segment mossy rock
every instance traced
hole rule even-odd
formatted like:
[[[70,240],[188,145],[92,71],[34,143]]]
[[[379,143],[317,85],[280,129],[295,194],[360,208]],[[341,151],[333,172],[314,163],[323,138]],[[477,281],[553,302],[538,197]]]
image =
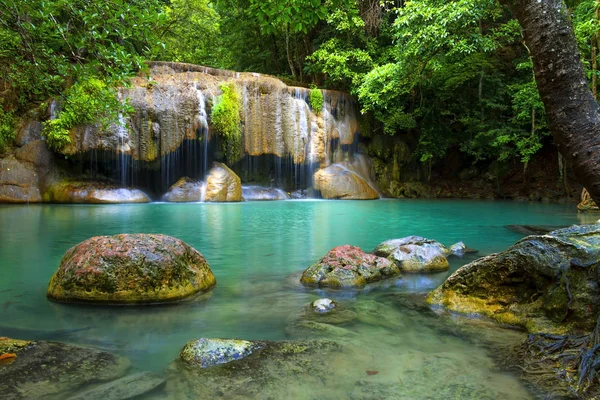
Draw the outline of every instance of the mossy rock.
[[[28,399],[64,399],[90,384],[110,381],[122,377],[130,367],[130,360],[103,351],[55,342],[35,341],[30,342],[4,338],[0,338],[0,353],[7,350],[16,355],[12,363],[0,366],[0,391],[2,398],[7,400]]]
[[[343,348],[334,342],[325,340],[291,341],[241,341],[229,339],[205,339],[201,342],[197,339],[187,343],[179,359],[172,363],[167,373],[167,393],[175,398],[214,399],[236,399],[299,398],[307,388],[321,388],[325,390],[335,383],[329,380],[334,377],[331,372],[335,369],[335,355]],[[236,358],[226,362],[203,367],[202,363],[190,362],[188,355],[192,352],[194,360],[205,358],[206,343],[216,341],[217,345],[208,347],[211,354],[239,354]],[[291,391],[297,388],[298,393],[288,392],[286,397],[281,397],[284,392]],[[237,351],[243,351],[243,355]]]
[[[209,290],[216,284],[216,280],[205,258],[197,251],[179,239],[163,235],[141,234],[123,234],[112,236],[100,236],[91,238],[68,250],[62,260],[59,268],[50,281],[47,294],[48,299],[59,302],[110,304],[141,304],[164,303],[178,301]]]
[[[528,236],[503,252],[484,257],[462,267],[453,274],[439,287],[430,294],[428,302],[434,305],[439,305],[460,313],[484,315],[504,324],[520,326],[531,332],[564,333],[570,331],[588,332],[593,329],[600,309],[600,292],[598,282],[598,263],[600,259],[600,224],[584,226],[574,226],[538,236]]]
[[[392,262],[384,258],[363,252],[360,248],[347,245],[335,247],[331,250],[320,260],[305,270],[300,280],[303,285],[308,286],[313,286],[337,288],[361,288],[369,283],[396,276],[400,274],[398,267]]]

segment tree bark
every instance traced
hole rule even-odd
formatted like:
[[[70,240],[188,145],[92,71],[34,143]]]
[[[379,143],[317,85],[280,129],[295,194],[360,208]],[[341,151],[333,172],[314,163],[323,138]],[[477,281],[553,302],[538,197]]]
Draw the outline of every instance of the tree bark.
[[[536,81],[540,95],[545,107],[550,129],[561,153],[569,163],[581,184],[588,189],[594,201],[600,204],[600,107],[594,98],[587,82],[574,34],[566,6],[562,0],[499,0],[503,4],[508,6],[523,28],[524,38],[532,56]]]

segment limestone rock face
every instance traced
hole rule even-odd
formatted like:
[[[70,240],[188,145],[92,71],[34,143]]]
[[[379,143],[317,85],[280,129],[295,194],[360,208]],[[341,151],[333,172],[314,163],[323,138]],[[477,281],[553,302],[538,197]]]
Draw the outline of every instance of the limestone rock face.
[[[13,157],[8,157],[0,160],[0,202],[17,203],[35,203],[43,201],[38,185],[39,181],[36,169],[33,164],[21,161]]]
[[[323,198],[330,199],[356,200],[379,199],[379,194],[369,185],[367,181],[356,173],[346,168],[340,164],[335,164],[317,171],[314,176],[314,188],[320,192]]]
[[[163,200],[170,202],[197,202],[201,201],[202,194],[202,190],[204,183],[200,181],[195,181],[185,177],[180,179],[173,185],[169,189],[167,193],[163,196]]]
[[[404,272],[434,272],[445,271],[449,269],[449,264],[446,258],[452,252],[447,248],[437,241],[417,236],[410,236],[399,239],[394,239],[386,241],[378,245],[374,250],[374,254],[388,259],[393,262]],[[459,244],[455,244],[454,250],[459,254],[462,248]]]
[[[245,398],[260,399],[305,398],[307,388],[314,390],[331,388],[339,374],[335,374],[336,368],[336,353],[341,352],[342,346],[328,340],[264,341],[247,341],[223,339],[203,339],[190,342],[185,347],[186,353],[173,363],[167,372],[166,392],[176,398],[213,399],[240,399]],[[212,362],[206,366],[196,360],[206,358]],[[214,344],[207,353],[207,343]],[[215,364],[212,360],[224,361]],[[189,353],[193,354],[190,361]]]
[[[324,103],[322,110],[311,110],[308,104],[309,89],[298,87],[289,87],[277,78],[260,74],[235,72],[179,63],[153,62],[150,66],[150,79],[141,76],[131,79],[131,87],[121,89],[121,96],[128,98],[135,111],[131,116],[121,118],[120,124],[114,124],[105,131],[99,125],[78,127],[71,132],[71,144],[61,151],[68,155],[94,150],[106,150],[129,155],[135,160],[151,162],[176,151],[185,140],[210,139],[214,133],[210,128],[210,109],[215,98],[221,93],[220,84],[226,81],[234,83],[242,98],[243,153],[252,156],[270,154],[280,157],[289,156],[297,164],[308,162],[322,163],[328,158],[329,143],[336,138],[340,144],[352,144],[358,129],[354,100],[346,93],[323,89]]]
[[[67,251],[58,270],[51,278],[47,294],[48,299],[60,302],[111,304],[145,304],[174,302],[211,289],[217,283],[214,276],[202,254],[178,239],[163,235],[141,234],[122,234],[113,236],[101,236],[90,238]]]
[[[335,247],[331,250],[320,260],[305,270],[301,278],[301,283],[306,286],[313,286],[339,288],[362,288],[368,283],[399,275],[400,271],[394,263],[384,258],[363,252],[360,248],[347,245]]]
[[[275,188],[268,188],[257,186],[242,186],[242,195],[245,201],[264,201],[281,200],[285,200],[290,198],[283,190]]]
[[[0,391],[3,399],[39,399],[43,400],[58,399],[65,399],[76,390],[83,386],[99,382],[104,382],[119,378],[125,374],[130,365],[129,360],[103,351],[54,342],[37,341],[27,342],[4,338],[0,338],[0,353],[11,353],[16,355],[15,361],[7,365],[0,366]]]
[[[138,189],[130,188],[124,188],[100,182],[88,182],[67,181],[53,184],[44,195],[45,201],[60,203],[78,203],[101,204],[141,203],[147,203],[151,201],[149,197],[145,193]]]
[[[33,138],[23,139],[23,147],[18,148],[13,155],[0,160],[0,202],[19,203],[34,203],[42,201],[42,191],[48,185],[53,173],[54,167],[53,155],[43,140],[32,140]]]
[[[591,197],[588,191],[584,188],[581,194],[581,200],[577,207],[578,210],[584,212],[596,212],[600,211],[600,209],[599,208]]]
[[[594,327],[600,308],[600,291],[598,287],[598,261],[600,257],[600,224],[582,226],[574,226],[537,236],[528,236],[503,252],[481,258],[459,269],[430,294],[428,301],[432,304],[443,306],[455,312],[481,314],[502,323],[521,326],[532,332],[544,332],[591,331]]]
[[[225,164],[219,163],[215,163],[208,175],[206,185],[206,191],[204,200],[208,202],[238,202],[242,200],[242,188],[240,178],[230,169]]]

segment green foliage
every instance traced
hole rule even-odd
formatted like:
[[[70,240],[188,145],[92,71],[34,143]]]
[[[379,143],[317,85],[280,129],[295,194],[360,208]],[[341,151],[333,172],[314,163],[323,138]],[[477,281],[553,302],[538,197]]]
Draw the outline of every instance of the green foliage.
[[[7,112],[2,108],[0,103],[0,151],[11,141],[15,138],[15,125],[14,116],[12,112]]]
[[[226,157],[228,165],[231,165],[238,161],[242,154],[241,106],[241,97],[236,88],[233,82],[225,82],[220,85],[222,94],[216,98],[216,102],[211,111],[211,123],[222,138],[222,149]]]
[[[323,94],[322,94],[321,90],[316,87],[312,87],[309,93],[309,103],[312,110],[317,114],[321,112],[324,102]]]
[[[42,133],[47,139],[49,147],[58,152],[71,142],[70,131],[73,127],[84,124],[101,123],[106,127],[109,123],[116,122],[119,112],[132,111],[127,104],[123,104],[118,98],[116,89],[109,86],[104,82],[95,78],[89,78],[75,84],[66,91],[63,108],[54,119],[44,122]]]
[[[62,97],[72,82],[81,82],[94,78],[100,79],[110,86],[121,85],[134,73],[144,67],[144,60],[156,53],[159,44],[157,27],[165,22],[160,0],[0,0],[0,83],[7,89],[4,93],[18,112],[22,112],[53,97]]]

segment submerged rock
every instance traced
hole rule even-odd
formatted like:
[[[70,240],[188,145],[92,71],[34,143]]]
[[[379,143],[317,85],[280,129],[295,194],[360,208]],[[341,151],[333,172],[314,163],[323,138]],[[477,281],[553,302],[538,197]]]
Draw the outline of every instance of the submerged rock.
[[[124,188],[113,185],[100,182],[89,182],[67,181],[52,185],[44,195],[44,201],[59,203],[79,203],[102,204],[141,203],[147,203],[151,201],[149,197],[145,193],[138,189],[130,188]]]
[[[399,239],[388,240],[378,245],[374,250],[374,254],[381,257],[385,257],[389,260],[394,262],[402,272],[435,272],[446,271],[450,268],[446,257],[453,252],[449,249],[437,241],[417,236],[409,236]],[[454,252],[460,253],[462,251],[466,250],[466,246],[458,244],[454,245]]]
[[[47,296],[50,300],[61,302],[80,302],[104,304],[140,304],[161,303],[177,301],[211,289],[217,282],[203,255],[179,239],[163,235],[145,234],[122,234],[113,236],[100,236],[91,238],[68,250],[62,260],[59,268],[50,281]]]
[[[330,388],[335,378],[330,371],[335,371],[335,353],[341,350],[341,346],[331,341],[322,340],[273,342],[269,341],[234,341],[224,340],[224,342],[240,342],[249,343],[241,348],[252,348],[251,352],[239,358],[205,367],[200,363],[189,363],[186,355],[172,364],[168,371],[166,392],[176,398],[213,399],[234,399],[251,398],[255,399],[282,398],[282,388],[286,388],[287,398],[300,398],[304,393],[305,387],[311,387],[316,390]],[[204,354],[205,343],[195,340],[185,345],[194,354]],[[204,339],[210,343],[216,339]],[[226,344],[225,349],[231,348]]]
[[[360,248],[347,245],[335,247],[331,250],[320,260],[305,270],[300,280],[303,285],[308,286],[314,286],[338,288],[362,288],[368,283],[399,275],[400,271],[394,263],[384,258],[363,252]]]
[[[487,316],[501,323],[521,326],[532,332],[553,332],[557,333],[573,330],[592,331],[600,308],[600,291],[598,287],[598,261],[600,257],[600,224],[584,226],[574,226],[552,232],[546,235],[526,237],[505,251],[484,257],[462,267],[453,274],[439,287],[430,294],[428,300],[431,304],[443,306],[453,311],[470,314],[474,313]]]
[[[320,313],[326,313],[331,312],[336,309],[337,305],[337,303],[330,299],[326,298],[316,300],[310,304],[311,309],[315,312]]]
[[[133,398],[151,391],[165,382],[163,378],[151,372],[140,372],[100,385],[94,387],[78,393],[66,400],[117,400]]]
[[[243,198],[247,201],[257,201],[280,200],[286,200],[290,198],[282,189],[272,188],[268,188],[257,186],[242,186],[242,194]]]
[[[314,321],[320,323],[339,325],[350,323],[357,319],[357,314],[338,303],[326,298],[320,299],[306,305],[296,318],[296,321]]]
[[[186,177],[183,177],[170,187],[167,193],[163,194],[163,201],[172,202],[197,202],[201,201],[203,185],[205,184],[201,181],[196,181]]]
[[[359,200],[378,199],[379,195],[369,184],[365,179],[353,171],[340,164],[335,164],[317,171],[314,176],[314,189],[320,191],[322,197],[326,199]]]
[[[543,235],[555,230],[566,228],[566,226],[544,225],[506,225],[505,228],[517,233],[525,235]]]
[[[213,167],[210,171],[207,178],[206,191],[204,200],[208,202],[238,202],[242,200],[242,190],[240,178],[229,168],[224,164],[215,162]]]
[[[285,330],[287,336],[293,338],[306,338],[323,337],[337,340],[338,339],[356,335],[355,333],[343,327],[333,325],[328,323],[309,320],[298,320],[288,325]]]
[[[102,351],[62,343],[39,341],[27,342],[4,338],[0,338],[0,353],[10,352],[16,355],[15,361],[8,365],[0,366],[0,392],[3,399],[63,399],[72,394],[77,390],[92,383],[109,381],[119,378],[124,375],[130,365],[127,359]]]

